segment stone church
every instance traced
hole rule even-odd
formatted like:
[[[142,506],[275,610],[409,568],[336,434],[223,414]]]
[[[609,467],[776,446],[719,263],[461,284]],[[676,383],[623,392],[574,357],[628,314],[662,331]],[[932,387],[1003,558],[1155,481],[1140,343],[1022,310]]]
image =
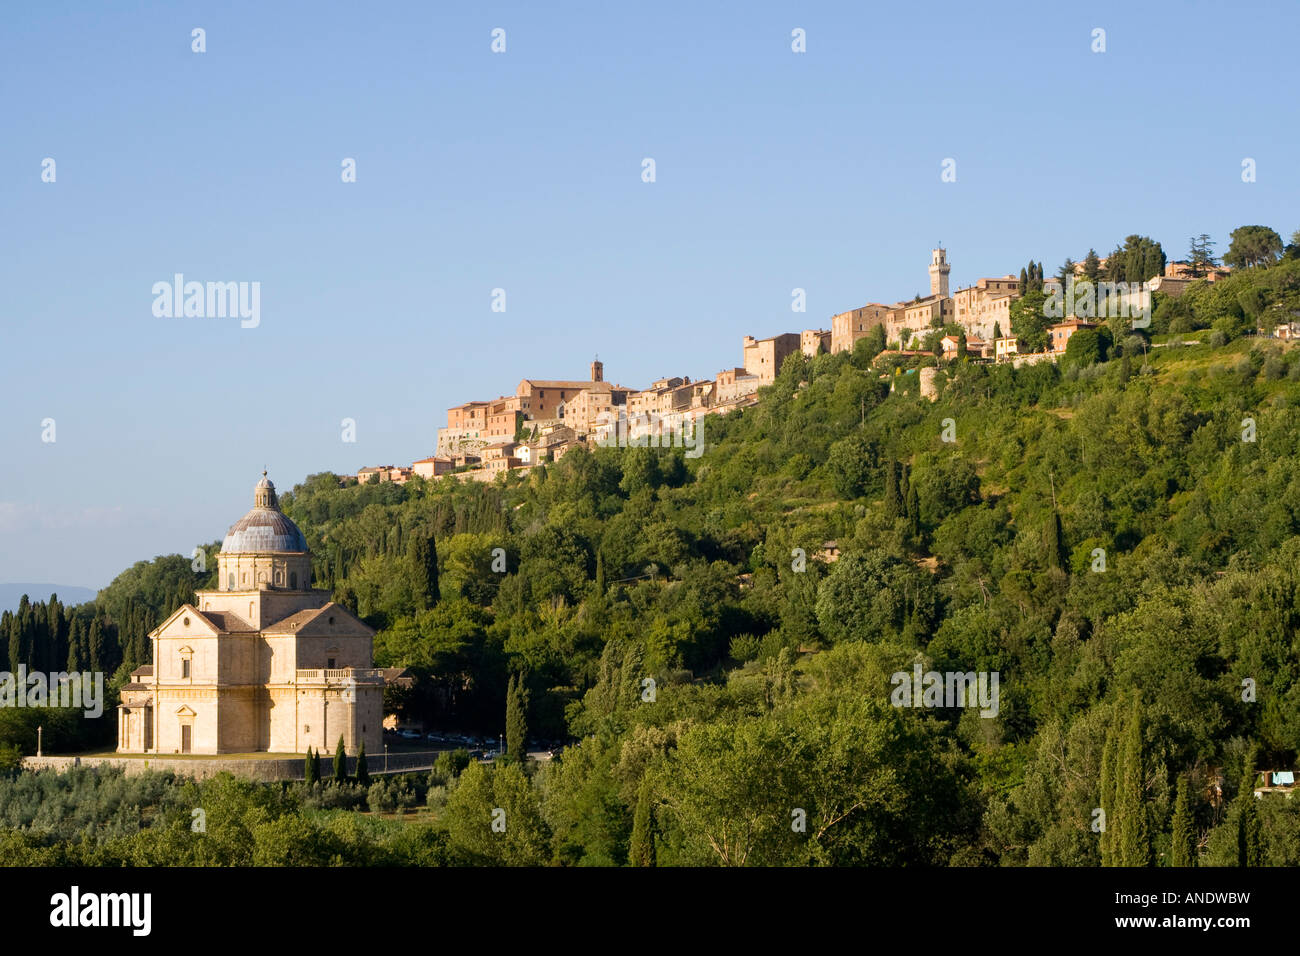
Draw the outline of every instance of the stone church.
[[[310,747],[331,754],[341,735],[347,752],[354,755],[363,742],[371,755],[381,750],[383,677],[372,665],[373,630],[331,599],[328,591],[311,588],[311,559],[303,533],[279,508],[275,489],[264,473],[256,486],[254,508],[230,528],[219,553],[217,590],[196,592],[195,603],[183,605],[150,634],[153,664],[137,669],[122,689],[117,752],[158,754],[303,753]]]

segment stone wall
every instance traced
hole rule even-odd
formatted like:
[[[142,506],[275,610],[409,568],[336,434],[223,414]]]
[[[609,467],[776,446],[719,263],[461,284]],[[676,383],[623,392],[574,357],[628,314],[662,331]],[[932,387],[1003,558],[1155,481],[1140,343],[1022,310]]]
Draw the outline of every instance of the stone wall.
[[[77,757],[69,756],[24,757],[22,767],[29,770],[51,768],[61,772],[75,766],[121,766],[128,775],[150,771],[168,771],[197,779],[205,779],[226,771],[242,778],[264,782],[302,780],[304,775],[304,757],[268,758],[242,758],[204,757],[188,758],[104,756]],[[439,752],[390,754],[385,771],[385,755],[381,752],[377,754],[367,754],[367,771],[372,776],[389,773],[430,770]],[[333,773],[333,754],[321,753],[321,775],[327,778]],[[348,775],[355,775],[356,758],[347,757]]]
[[[938,369],[933,367],[924,367],[919,370],[920,390],[921,397],[933,401],[937,400],[938,392],[936,380],[938,373]]]

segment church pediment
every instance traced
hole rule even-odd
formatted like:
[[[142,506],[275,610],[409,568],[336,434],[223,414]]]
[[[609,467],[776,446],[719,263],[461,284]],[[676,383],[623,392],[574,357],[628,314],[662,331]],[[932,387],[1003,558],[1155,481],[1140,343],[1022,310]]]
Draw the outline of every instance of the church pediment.
[[[180,634],[193,634],[198,637],[215,636],[222,632],[205,615],[190,604],[184,604],[148,635],[153,639],[165,634],[174,637]]]
[[[186,705],[184,705],[176,711],[176,715],[183,718],[196,716],[196,712]]]
[[[263,633],[270,635],[290,634],[298,636],[318,637],[341,636],[373,636],[375,631],[341,605],[331,602],[321,608],[301,611],[263,629]]]

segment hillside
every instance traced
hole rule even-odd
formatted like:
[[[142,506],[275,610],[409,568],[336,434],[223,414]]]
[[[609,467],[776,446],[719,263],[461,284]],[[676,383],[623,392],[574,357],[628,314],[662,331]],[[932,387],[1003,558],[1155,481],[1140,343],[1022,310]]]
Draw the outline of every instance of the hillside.
[[[790,358],[755,409],[707,421],[703,456],[642,448],[575,450],[557,464],[495,485],[422,482],[341,487],[337,475],[315,475],[281,498],[314,550],[316,580],[377,627],[376,664],[411,667],[418,685],[394,705],[437,726],[500,733],[509,677],[522,674],[529,735],[579,741],[531,779],[538,859],[619,864],[647,845],[632,832],[642,802],[660,862],[1084,864],[1184,859],[1191,840],[1202,863],[1236,864],[1243,845],[1272,865],[1300,864],[1300,809],[1290,801],[1252,801],[1253,770],[1294,768],[1300,733],[1296,588],[1300,351],[1266,339],[1186,346],[1168,336],[1102,363],[998,367],[961,363],[941,372],[936,402],[918,398],[915,375],[882,373],[865,354]],[[176,557],[140,563],[87,606],[63,612],[81,634],[110,627],[141,633],[205,577]],[[965,707],[895,707],[893,673],[920,670],[998,674],[996,717]],[[118,679],[148,648],[135,636],[120,642]],[[1103,834],[1092,829],[1100,807],[1113,823]],[[445,812],[454,844],[457,807],[454,798]],[[505,551],[505,573],[493,570],[495,548]],[[12,726],[9,738],[24,747],[26,728]],[[805,830],[791,829],[794,810],[805,813]],[[422,554],[432,538],[436,574]],[[464,848],[482,862],[496,850]]]

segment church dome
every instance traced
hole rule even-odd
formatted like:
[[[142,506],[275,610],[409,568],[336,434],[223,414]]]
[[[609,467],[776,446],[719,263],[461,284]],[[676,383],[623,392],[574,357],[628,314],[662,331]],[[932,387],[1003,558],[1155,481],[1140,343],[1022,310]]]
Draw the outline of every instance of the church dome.
[[[255,507],[231,527],[223,542],[221,550],[222,554],[265,552],[306,552],[308,548],[304,536],[295,523],[280,511],[274,487],[264,472],[255,489]]]

